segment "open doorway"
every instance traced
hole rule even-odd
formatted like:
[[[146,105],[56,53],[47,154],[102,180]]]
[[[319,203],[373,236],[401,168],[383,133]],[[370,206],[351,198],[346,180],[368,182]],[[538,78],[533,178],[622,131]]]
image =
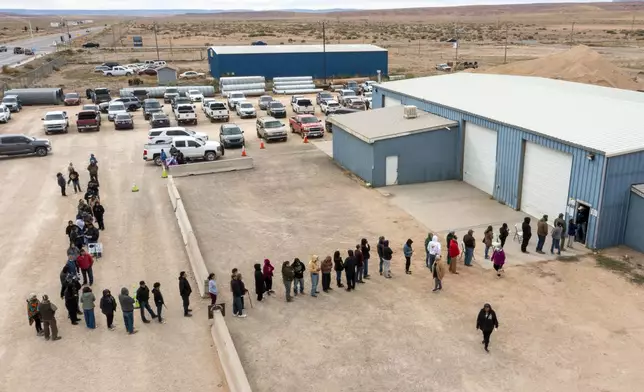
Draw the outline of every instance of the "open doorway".
[[[574,216],[576,227],[575,242],[579,242],[585,245],[586,243],[587,232],[588,224],[590,213],[590,206],[583,202],[577,201],[575,211],[575,218]]]

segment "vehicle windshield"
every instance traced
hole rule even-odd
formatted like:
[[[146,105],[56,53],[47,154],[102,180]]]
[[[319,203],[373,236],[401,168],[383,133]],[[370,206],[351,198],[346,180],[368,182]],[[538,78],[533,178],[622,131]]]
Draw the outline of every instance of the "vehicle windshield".
[[[331,94],[327,92],[322,92],[324,93],[320,93],[320,98],[332,98],[332,94]]]
[[[47,114],[45,117],[45,121],[49,121],[64,120],[65,118],[63,114],[55,113],[57,114]]]
[[[190,90],[189,93],[191,95],[199,95],[200,93],[200,91],[196,90]]]
[[[238,135],[242,133],[241,129],[238,127],[226,127],[222,129],[223,136],[224,135]]]
[[[117,120],[129,120],[130,118],[131,117],[127,114],[118,114],[116,117]]]
[[[78,98],[81,96],[77,93],[69,93],[64,96],[67,98]]]
[[[326,105],[329,107],[336,107],[340,106],[339,103],[335,102],[330,102]]]
[[[165,92],[168,93],[173,94],[178,93],[178,89],[176,88],[167,88]]]
[[[274,109],[280,109],[284,107],[281,102],[271,102],[270,107]]]
[[[181,113],[191,113],[193,112],[193,108],[190,106],[181,106],[178,108],[178,112]]]
[[[281,122],[279,121],[267,121],[264,126],[266,128],[279,128],[283,126]]]
[[[344,91],[343,95],[346,97],[351,97],[356,96],[356,93],[352,90],[346,90],[348,91]]]
[[[160,108],[161,106],[161,104],[157,101],[148,101],[150,102],[146,102],[145,105],[146,108]]]
[[[316,123],[320,121],[315,117],[302,117],[301,120],[302,123]]]
[[[117,103],[119,104],[111,104],[110,103],[108,111],[116,111],[125,110],[125,106],[121,103]]]
[[[312,106],[311,101],[308,99],[298,99],[297,104],[299,106]]]
[[[97,95],[105,95],[109,94],[109,90],[104,88],[98,88],[100,89],[95,89],[94,92]]]
[[[153,119],[156,120],[164,120],[168,119],[168,116],[164,114],[155,114],[154,116],[153,114]]]
[[[13,103],[17,102],[17,99],[14,97],[7,97],[3,98],[2,102],[7,103]]]
[[[230,96],[230,97],[235,99],[240,98],[245,98],[245,95],[242,93],[232,93]]]
[[[262,96],[261,98],[260,96],[260,101],[264,102],[268,102],[273,100],[274,99],[270,96]]]
[[[225,110],[226,108],[224,104],[222,103],[213,103],[210,105],[210,109],[213,110]]]
[[[253,108],[253,105],[250,103],[241,103],[240,106],[241,108],[248,109]]]

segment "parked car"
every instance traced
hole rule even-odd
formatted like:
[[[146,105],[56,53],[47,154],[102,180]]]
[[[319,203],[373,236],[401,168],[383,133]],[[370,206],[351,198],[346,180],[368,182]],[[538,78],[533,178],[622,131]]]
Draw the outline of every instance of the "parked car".
[[[203,77],[206,74],[202,73],[193,71],[187,71],[179,75],[180,78],[186,78],[186,79]]]
[[[66,93],[64,97],[64,106],[80,105],[81,101],[81,97],[79,93],[75,92],[70,92],[72,93]]]
[[[334,98],[332,94],[330,92],[326,91],[321,91],[323,92],[319,92],[316,97],[316,103],[321,106],[324,101],[333,100]]]
[[[100,131],[101,119],[100,114],[93,110],[84,110],[76,114],[77,119],[76,122],[76,126],[79,133],[88,130],[93,130]]]
[[[354,97],[350,98],[347,98],[345,107],[358,110],[363,111],[367,110],[366,104],[364,100],[362,98],[358,97]]]
[[[325,114],[329,115],[328,114],[333,112],[341,107],[340,105],[337,101],[330,99],[332,100],[324,100],[321,104],[321,111]]]
[[[155,68],[146,68],[141,70],[137,71],[138,75],[141,75],[155,76],[159,73],[158,72]]]
[[[220,128],[220,136],[219,134],[220,142],[224,148],[236,147],[240,147],[245,146],[245,139],[243,133],[244,133],[238,125],[234,124],[222,124]]]
[[[253,46],[262,46],[269,45],[266,42],[262,41],[254,41],[250,44]]]
[[[229,109],[231,110],[235,109],[235,106],[237,102],[246,100],[245,94],[242,92],[232,92],[228,93],[228,99],[227,101]]]
[[[100,115],[101,112],[98,105],[90,104],[86,104],[88,105],[83,105],[81,109],[82,111],[86,111],[90,110],[94,111],[99,115],[99,119],[101,118]]]
[[[131,76],[134,72],[132,69],[126,68],[122,66],[115,66],[110,69],[111,70],[104,71],[104,76]]]
[[[164,103],[170,103],[172,102],[174,98],[179,96],[179,92],[178,88],[174,87],[167,87],[164,93]]]
[[[146,89],[142,89],[138,88],[140,89],[134,89],[132,92],[132,96],[136,97],[139,101],[139,102],[143,103],[143,101],[149,98],[149,95],[147,90]]]
[[[115,101],[108,104],[108,121],[114,121],[115,116],[118,114],[127,114],[127,111],[125,105],[121,102]]]
[[[443,63],[441,64],[437,64],[435,67],[436,70],[440,71],[447,72],[451,71],[452,67],[447,64]]]
[[[275,118],[286,118],[287,112],[286,114],[286,109],[282,103],[278,101],[271,101],[267,109],[267,115],[268,115]]]
[[[46,113],[42,119],[43,123],[43,127],[46,135],[48,135],[51,133],[67,133],[69,126],[69,122],[67,114],[65,111],[52,111]]]
[[[256,120],[256,127],[257,137],[261,139],[262,138],[267,141],[278,140],[287,141],[287,127],[280,121],[272,117],[263,117]]]
[[[197,125],[198,121],[194,106],[189,104],[178,104],[174,110],[174,115],[176,120],[179,125],[183,124],[190,123]]]
[[[341,105],[345,106],[345,100],[348,98],[353,97],[357,97],[357,95],[353,90],[343,89],[338,91],[338,95],[337,100]]]
[[[117,66],[119,66],[121,65],[117,62],[105,62],[100,65],[102,66],[109,67],[107,68],[111,69]]]
[[[134,129],[134,125],[132,115],[129,113],[120,113],[115,116],[114,121],[115,130],[126,129]]]
[[[0,104],[0,123],[7,123],[11,118],[11,112],[9,109],[9,108],[2,104]]]
[[[256,117],[256,112],[254,107],[252,103],[248,101],[241,101],[236,103],[236,109],[237,115],[241,118],[251,117],[252,118]]]
[[[98,48],[101,46],[97,43],[93,42],[87,42],[82,45],[83,48]]]
[[[263,95],[258,98],[258,106],[260,110],[267,110],[269,104],[273,101],[273,97],[269,95]]]
[[[0,52],[7,52],[8,50],[7,46],[3,45],[1,45],[0,48]]]
[[[170,127],[171,123],[169,118],[166,114],[161,112],[156,112],[158,113],[152,113],[150,117],[150,124],[151,128],[159,128]]]
[[[359,86],[357,82],[355,81],[349,81],[345,83],[344,88],[347,90],[352,90],[357,96],[357,94],[359,90]]]
[[[299,114],[303,114],[307,113],[310,114],[314,114],[315,110],[315,106],[313,104],[310,99],[302,97],[293,96],[291,103],[292,109],[294,113]]]
[[[187,94],[188,97],[192,103],[196,102],[200,102],[203,101],[204,97],[202,93],[198,90],[194,89],[196,90],[189,90]]]
[[[172,100],[171,105],[174,110],[179,105],[189,105],[195,108],[195,105],[193,105],[189,97],[181,96],[177,96]]]
[[[21,47],[14,47],[13,52],[15,54],[24,54],[24,49]]]
[[[332,113],[328,113],[325,123],[325,128],[327,132],[332,133],[332,124],[327,120],[333,116],[340,115],[354,113],[360,112],[360,110],[340,107]]]
[[[96,88],[92,90],[92,102],[95,104],[100,104],[104,102],[110,102],[112,99],[110,94],[110,90],[106,88]]]
[[[26,48],[25,50],[24,48],[24,54],[27,55],[34,55],[34,53],[33,49]]]
[[[373,89],[373,85],[377,82],[369,80],[364,82],[360,85],[360,91],[363,93],[367,92],[371,92]]]
[[[18,96],[16,95],[5,95],[2,100],[2,104],[6,107],[12,112],[19,112],[22,108],[22,104]]]
[[[306,115],[298,115],[294,116],[289,119],[289,126],[292,133],[296,133],[301,134],[302,138],[307,137],[324,137],[324,127],[322,123],[318,118],[313,115],[304,114]]]
[[[52,149],[50,141],[46,139],[38,139],[34,137],[20,134],[0,134],[0,155],[19,155],[34,154],[38,156],[46,156]]]
[[[202,110],[204,113],[205,115],[206,111],[206,110],[210,104],[211,103],[216,101],[216,99],[214,98],[204,98],[202,102]]]
[[[230,116],[229,111],[223,102],[211,102],[206,109],[206,116],[211,119],[211,121],[221,120],[228,121]]]
[[[191,137],[177,137],[172,139],[170,143],[164,144],[149,144],[144,146],[143,159],[146,161],[152,161],[159,166],[162,164],[160,157],[162,149],[168,152],[173,146],[181,152],[186,160],[200,160],[213,161],[224,155],[224,150],[219,142],[215,141],[204,141]]]
[[[145,99],[142,105],[144,117],[145,120],[149,120],[152,114],[157,113],[162,113],[163,111],[163,106],[160,102],[155,99]]]
[[[158,128],[148,131],[148,143],[153,144],[157,144],[170,143],[171,140],[176,137],[192,137],[204,141],[210,140],[207,134],[203,132],[194,131],[183,127],[168,127],[166,128]]]
[[[136,97],[132,96],[124,96],[126,97],[121,97],[113,100],[113,102],[122,102],[126,108],[127,111],[135,111],[142,107],[141,103]]]

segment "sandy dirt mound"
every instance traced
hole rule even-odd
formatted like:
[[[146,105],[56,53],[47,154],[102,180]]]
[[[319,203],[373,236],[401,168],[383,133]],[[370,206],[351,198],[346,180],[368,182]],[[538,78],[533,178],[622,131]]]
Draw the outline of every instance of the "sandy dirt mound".
[[[644,86],[636,81],[618,67],[602,57],[600,54],[586,46],[580,45],[564,52],[536,59],[506,64],[477,71],[482,73],[533,76],[544,77],[569,81],[624,89],[637,90],[644,89]]]

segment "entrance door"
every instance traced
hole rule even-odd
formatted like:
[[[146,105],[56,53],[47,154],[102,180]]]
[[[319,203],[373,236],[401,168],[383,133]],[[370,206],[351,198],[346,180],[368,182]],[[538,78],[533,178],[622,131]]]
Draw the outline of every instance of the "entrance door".
[[[496,168],[497,132],[493,130],[471,123],[465,123],[465,130],[464,152],[463,173],[463,181],[481,190],[490,195],[493,195],[494,191]]]
[[[393,185],[397,185],[398,175],[398,156],[386,156],[386,175],[385,182],[387,186]]]
[[[624,240],[624,244],[640,252],[644,252],[644,231],[640,228],[644,227],[644,199],[639,193],[631,192]]]
[[[403,103],[399,100],[383,95],[384,101],[384,107],[401,106],[402,104]]]

